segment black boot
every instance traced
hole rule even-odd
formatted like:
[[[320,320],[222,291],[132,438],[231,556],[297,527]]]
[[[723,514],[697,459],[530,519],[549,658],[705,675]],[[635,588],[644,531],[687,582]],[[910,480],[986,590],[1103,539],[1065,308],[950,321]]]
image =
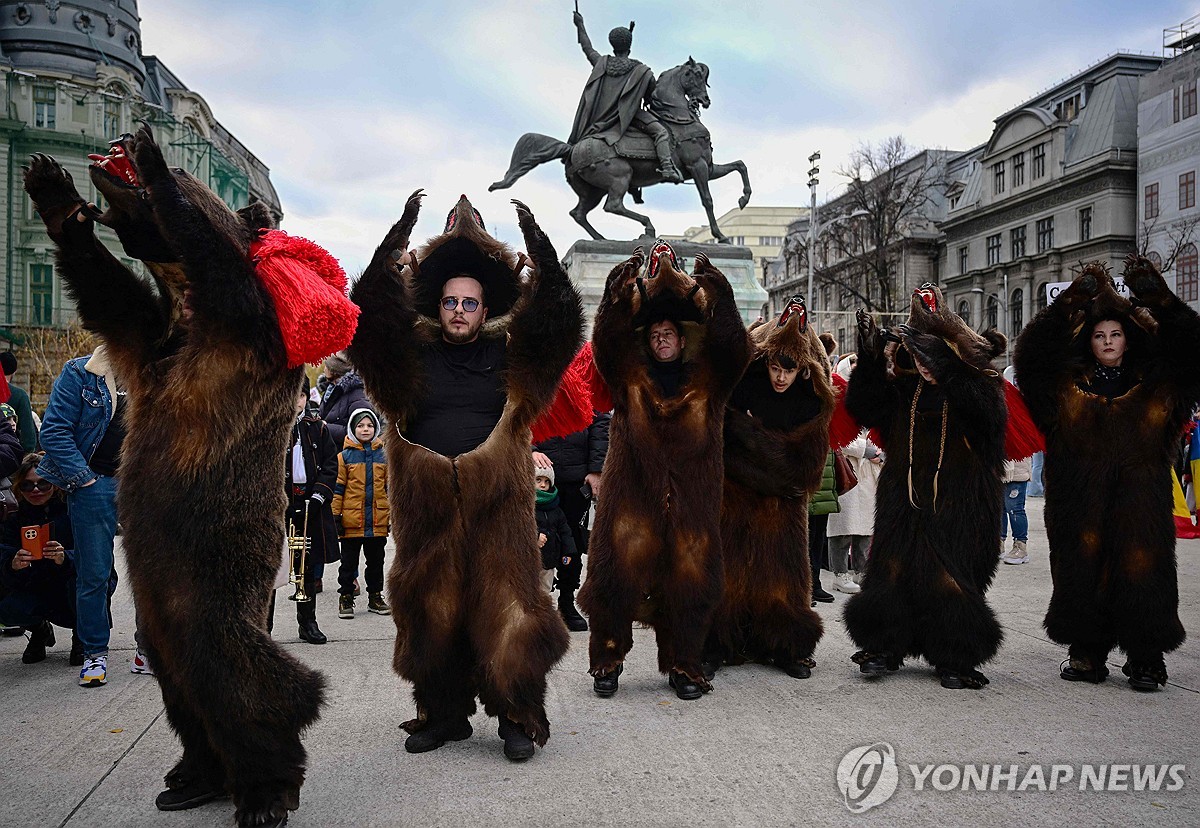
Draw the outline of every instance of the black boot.
[[[297,617],[299,629],[298,636],[309,644],[320,645],[327,643],[327,638],[319,628],[316,618],[315,599],[310,596],[311,600],[297,604]]]
[[[72,643],[69,658],[69,666],[82,666],[84,661],[83,645],[74,630],[72,633]]]
[[[22,663],[31,664],[43,661],[46,657],[46,648],[55,645],[55,636],[51,625],[48,621],[44,621],[30,629],[30,638],[22,656]]]
[[[700,684],[681,671],[671,670],[668,676],[669,686],[675,691],[678,698],[682,700],[692,700],[699,699],[705,691]]]
[[[605,698],[610,697],[616,693],[619,687],[618,683],[619,677],[623,670],[623,665],[618,665],[615,670],[608,673],[600,674],[596,675],[594,679],[594,692],[599,696]]]
[[[1060,666],[1060,678],[1068,681],[1098,684],[1105,681],[1109,673],[1106,663],[1107,652],[1101,655],[1085,651],[1082,647],[1072,646],[1069,650],[1069,659]]]
[[[429,723],[422,729],[410,735],[405,742],[405,750],[410,753],[422,753],[442,747],[447,741],[460,741],[469,738],[472,734],[473,730],[469,721],[465,717],[460,719],[452,719]]]
[[[589,630],[587,621],[579,612],[574,603],[574,590],[565,589],[560,587],[558,602],[559,611],[568,629],[573,632],[580,632]]]
[[[185,782],[182,786],[167,788],[158,795],[155,802],[157,809],[161,811],[174,811],[185,810],[197,807],[227,794],[219,784],[198,780]]]
[[[1166,684],[1168,677],[1164,660],[1160,657],[1156,662],[1151,660],[1134,662],[1131,658],[1122,668],[1122,672],[1128,677],[1128,681],[1132,689],[1142,692],[1152,692],[1157,691]]]
[[[506,715],[500,714],[498,732],[500,737],[504,742],[504,754],[511,761],[522,761],[532,757],[535,751],[534,743],[521,726],[510,720]]]

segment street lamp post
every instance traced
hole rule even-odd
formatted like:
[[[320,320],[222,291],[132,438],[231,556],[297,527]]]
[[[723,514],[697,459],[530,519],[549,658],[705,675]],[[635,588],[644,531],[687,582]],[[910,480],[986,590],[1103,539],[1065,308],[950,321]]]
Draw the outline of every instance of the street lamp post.
[[[814,314],[813,304],[814,292],[814,265],[817,213],[817,194],[819,167],[817,163],[820,159],[820,151],[816,151],[807,159],[812,166],[809,171],[810,205],[809,228],[809,239],[807,255],[808,265],[807,311],[810,315]]]

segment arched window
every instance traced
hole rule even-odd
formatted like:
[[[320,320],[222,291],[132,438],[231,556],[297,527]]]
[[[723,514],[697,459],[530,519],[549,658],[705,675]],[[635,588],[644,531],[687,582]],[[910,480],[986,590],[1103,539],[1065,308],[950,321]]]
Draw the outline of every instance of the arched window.
[[[1010,297],[1009,310],[1009,331],[1006,333],[1010,336],[1015,336],[1019,333],[1023,326],[1023,291],[1020,287],[1013,290]]]
[[[1182,301],[1193,302],[1200,298],[1200,261],[1195,243],[1190,243],[1181,249],[1175,263],[1176,279],[1176,293]]]
[[[1151,251],[1146,254],[1146,258],[1161,272],[1162,264],[1162,258],[1156,251]]]
[[[1047,283],[1042,283],[1036,287],[1035,300],[1036,307],[1039,312],[1048,306]]]
[[[958,315],[969,328],[971,325],[971,312],[970,303],[965,299],[958,302]]]
[[[998,298],[994,295],[990,295],[987,301],[985,319],[986,317],[986,327],[990,329],[998,328],[999,305]]]

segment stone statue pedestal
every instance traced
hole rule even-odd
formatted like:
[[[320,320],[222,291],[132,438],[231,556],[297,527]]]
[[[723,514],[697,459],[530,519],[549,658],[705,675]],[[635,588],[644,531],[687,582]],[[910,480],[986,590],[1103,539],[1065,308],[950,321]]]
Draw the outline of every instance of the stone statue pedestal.
[[[648,255],[655,241],[651,236],[629,241],[597,240],[581,240],[574,243],[563,256],[563,264],[583,300],[586,329],[586,337],[590,337],[595,314],[601,300],[608,275],[614,267],[631,256],[635,247],[641,246]],[[707,255],[712,264],[724,273],[733,288],[736,300],[744,322],[749,325],[759,317],[763,306],[768,300],[768,293],[757,281],[757,267],[750,248],[741,246],[706,244],[669,240],[680,261],[680,268],[690,273],[694,265],[694,258],[699,252]]]

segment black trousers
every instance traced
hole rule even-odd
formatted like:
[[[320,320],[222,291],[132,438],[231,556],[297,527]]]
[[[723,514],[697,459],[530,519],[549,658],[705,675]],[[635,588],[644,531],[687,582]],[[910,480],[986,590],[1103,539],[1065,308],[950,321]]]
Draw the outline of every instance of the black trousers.
[[[827,531],[828,515],[810,515],[808,520],[809,546],[809,553],[812,572],[812,583],[814,590],[820,587],[820,573],[822,568],[826,566],[826,558],[828,543],[826,535]]]
[[[296,602],[297,621],[301,621],[314,619],[316,602],[315,583],[317,576],[317,565],[324,556],[324,545],[320,512],[314,504],[309,510],[307,530],[310,548],[301,564],[300,555],[293,555],[292,568],[295,573],[302,565],[304,570],[303,589],[310,599],[306,602]],[[305,527],[305,497],[291,497],[286,514],[287,525],[293,524],[298,531]]]
[[[563,481],[559,487],[560,506],[570,526],[578,553],[569,566],[557,566],[557,576],[560,593],[573,592],[579,588],[582,574],[582,555],[586,554],[589,533],[582,525],[591,505],[591,500],[582,494],[583,481]]]
[[[340,539],[341,551],[341,559],[338,578],[340,595],[354,595],[354,581],[357,574],[360,549],[364,553],[366,565],[365,571],[367,593],[381,593],[383,589],[383,566],[386,537],[344,537]]]

